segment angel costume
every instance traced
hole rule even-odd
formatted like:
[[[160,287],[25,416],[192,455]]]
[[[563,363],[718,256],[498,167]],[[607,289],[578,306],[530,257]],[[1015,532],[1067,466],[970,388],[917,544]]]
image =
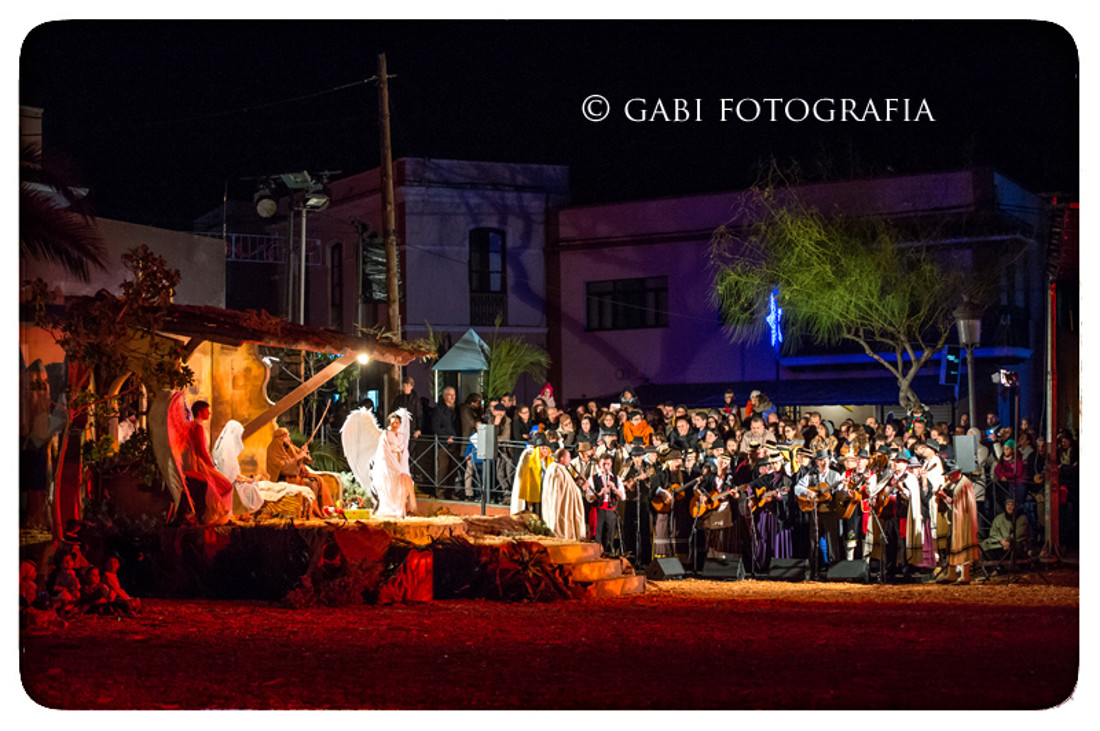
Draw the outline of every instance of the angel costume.
[[[307,508],[304,512],[308,516],[316,497],[310,488],[285,482],[256,481],[241,475],[239,457],[244,448],[242,436],[245,427],[235,420],[230,420],[225,425],[215,444],[213,456],[214,462],[219,471],[234,484],[233,515],[251,514],[262,508],[265,502],[274,502],[289,494],[298,495]]]
[[[588,537],[585,521],[585,506],[581,492],[568,468],[555,460],[547,467],[543,476],[541,502],[544,521],[556,537],[573,540],[584,540]]]
[[[381,431],[369,410],[362,408],[350,413],[341,430],[344,451],[353,473],[361,485],[369,485],[377,498],[378,504],[375,512],[376,516],[401,519],[416,511],[414,488],[408,462],[408,448],[410,433],[410,416],[406,409],[400,408],[390,416],[387,429]],[[395,417],[400,419],[400,426],[393,428],[392,423]]]

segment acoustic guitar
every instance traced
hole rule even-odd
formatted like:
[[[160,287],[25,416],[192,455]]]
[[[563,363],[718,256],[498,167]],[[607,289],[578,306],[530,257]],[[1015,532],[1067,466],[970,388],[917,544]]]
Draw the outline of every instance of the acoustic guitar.
[[[686,497],[686,491],[692,488],[703,476],[699,476],[685,484],[673,483],[667,490],[670,494],[666,496],[658,492],[654,496],[651,500],[651,505],[656,512],[661,513],[669,513],[672,509],[673,503],[681,500]]]
[[[765,487],[757,488],[755,495],[751,496],[749,500],[750,509],[753,513],[759,508],[764,506],[774,499],[779,498],[786,494],[790,488],[777,488],[769,489]]]
[[[815,486],[808,487],[811,494],[807,496],[798,496],[796,497],[799,508],[803,512],[810,512],[819,507],[824,507],[833,500],[834,487],[823,482]]]
[[[693,518],[699,518],[719,508],[721,500],[725,497],[732,495],[737,498],[741,490],[748,488],[747,484],[734,486],[720,491],[716,489],[710,493],[704,494],[698,491],[692,496],[689,508],[690,513]]]

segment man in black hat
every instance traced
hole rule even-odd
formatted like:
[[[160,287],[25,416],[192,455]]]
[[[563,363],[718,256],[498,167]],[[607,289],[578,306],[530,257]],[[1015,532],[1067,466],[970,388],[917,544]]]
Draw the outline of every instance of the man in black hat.
[[[833,469],[831,452],[826,449],[818,449],[813,454],[813,467],[794,484],[795,496],[815,503],[816,521],[812,516],[808,526],[810,541],[808,557],[813,562],[815,556],[821,556],[815,569],[822,570],[839,559],[839,527],[838,516],[834,509],[833,492],[843,480],[842,474]]]
[[[890,470],[883,475],[871,496],[869,506],[875,512],[863,550],[873,558],[877,548],[880,552],[878,557],[880,561],[880,577],[891,583],[896,581],[899,555],[901,550],[900,519],[906,515],[910,498],[918,484],[906,470],[908,459],[899,451],[892,457]]]
[[[598,461],[605,454],[610,455],[612,462],[612,469],[615,474],[619,474],[624,464],[628,459],[628,452],[619,445],[617,432],[613,429],[609,429],[602,427],[600,429],[600,444],[596,446],[595,452],[595,456]]]
[[[755,543],[753,553],[753,571],[766,571],[772,558],[793,558],[792,532],[789,501],[791,486],[790,478],[782,469],[783,457],[777,452],[767,455],[759,464],[760,475],[749,484],[750,505],[754,507],[753,515],[755,522]]]
[[[684,468],[684,455],[679,449],[670,449],[665,456],[665,469],[659,471],[650,482],[651,489],[655,497],[659,496],[670,503],[667,508],[657,513],[654,528],[654,556],[678,556],[683,561],[687,561],[688,539],[692,522],[686,485],[690,482],[689,472]],[[677,499],[678,495],[684,497]]]
[[[649,482],[655,470],[645,463],[646,450],[643,438],[635,438],[629,452],[630,461],[620,474],[627,494],[621,505],[621,532],[623,544],[622,553],[634,556],[635,562],[640,565],[644,553],[645,563],[648,563],[651,552],[646,544],[650,541],[649,518],[649,508],[644,510],[644,520],[639,506],[648,506],[650,489]]]

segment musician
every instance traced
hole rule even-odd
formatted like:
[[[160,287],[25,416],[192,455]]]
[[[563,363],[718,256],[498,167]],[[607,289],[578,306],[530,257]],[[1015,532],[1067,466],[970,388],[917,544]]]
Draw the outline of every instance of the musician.
[[[793,491],[796,497],[813,500],[816,504],[816,522],[812,518],[808,521],[809,545],[805,557],[813,559],[816,554],[822,557],[817,569],[821,570],[836,562],[839,557],[839,525],[838,516],[834,509],[833,491],[843,482],[843,475],[833,468],[831,452],[823,448],[813,453],[813,465],[802,473],[794,485]]]
[[[882,474],[882,479],[878,482],[881,486],[872,497],[871,506],[877,517],[877,523],[872,519],[871,528],[868,532],[864,548],[866,554],[873,557],[877,548],[879,552],[880,570],[885,581],[892,583],[896,581],[901,541],[900,530],[900,519],[906,515],[905,510],[911,497],[919,492],[919,483],[907,470],[908,459],[904,453],[900,451],[891,458],[890,469]],[[881,542],[874,540],[881,529]]]
[[[612,471],[613,460],[611,454],[605,453],[598,458],[598,469],[584,486],[587,500],[595,505],[597,514],[595,538],[603,547],[605,553],[613,553],[613,542],[617,525],[616,507],[619,501],[625,499],[625,489],[620,479]]]
[[[596,446],[595,455],[597,462],[606,454],[612,458],[613,470],[616,474],[621,470],[623,465],[629,458],[627,450],[620,446],[617,432],[601,428],[600,433],[600,444]]]
[[[934,523],[931,517],[933,494],[923,474],[923,464],[920,458],[915,455],[910,455],[906,466],[907,472],[911,475],[917,486],[909,485],[912,494],[906,526],[906,563],[905,572],[907,576],[920,569],[930,570],[936,566]],[[901,450],[899,454],[904,455],[907,451]]]
[[[946,548],[949,535],[948,509],[934,496],[944,488],[945,478],[943,462],[934,445],[921,442],[915,446],[915,452],[921,459],[922,507],[927,506],[927,510],[923,517],[930,527],[936,553],[937,564],[943,555],[939,551]]]
[[[972,483],[958,468],[957,464],[949,460],[944,464],[948,471],[943,492],[943,502],[950,506],[951,516],[950,525],[951,529],[948,550],[948,565],[956,567],[958,578],[956,584],[970,584],[970,566],[972,562],[981,559],[977,534],[978,530],[977,509]]]
[[[674,495],[671,491],[678,487],[683,488],[689,481],[689,474],[684,467],[684,455],[679,449],[670,449],[665,458],[665,469],[659,471],[650,482],[651,487],[656,496],[672,501],[671,510],[657,513],[654,530],[654,555],[658,557],[665,556],[679,556],[683,562],[687,560],[688,542],[691,527],[690,504],[686,498],[687,487]]]
[[[750,444],[747,451],[735,453],[731,468],[735,474],[735,479],[738,484],[745,484],[755,479],[758,475],[758,467],[760,460],[760,451],[761,443],[753,441]],[[740,456],[739,460],[737,457],[738,453]]]
[[[542,483],[541,505],[543,512],[544,522],[557,538],[574,540],[584,540],[587,536],[585,521],[585,507],[581,489],[570,466],[572,460],[570,452],[565,448],[559,448],[554,453],[554,461],[547,466]]]
[[[791,488],[791,480],[782,470],[782,458],[777,452],[762,459],[759,466],[760,475],[748,484],[751,491],[750,504],[754,511],[755,544],[753,552],[754,570],[766,570],[772,558],[793,558],[793,547],[788,498]]]
[[[865,449],[858,453],[848,455],[844,458],[845,470],[842,484],[839,490],[845,505],[840,517],[845,553],[848,560],[862,557],[865,514],[863,509],[862,500],[876,487],[877,477],[869,469],[870,455]]]
[[[701,517],[702,526],[704,530],[706,550],[718,553],[736,553],[748,557],[752,550],[751,537],[748,521],[752,519],[748,501],[748,491],[743,484],[739,489],[730,455],[723,450],[716,456],[714,486],[710,502],[717,501],[716,506]]]
[[[622,539],[621,554],[637,557],[637,551],[639,523],[639,498],[648,502],[649,491],[648,480],[652,473],[650,466],[645,463],[646,447],[642,438],[636,438],[632,444],[629,454],[629,460],[618,474],[623,483],[626,493],[625,499],[620,502],[618,509],[618,516]],[[645,497],[641,497],[640,492],[645,492]],[[648,510],[645,517],[648,521]]]

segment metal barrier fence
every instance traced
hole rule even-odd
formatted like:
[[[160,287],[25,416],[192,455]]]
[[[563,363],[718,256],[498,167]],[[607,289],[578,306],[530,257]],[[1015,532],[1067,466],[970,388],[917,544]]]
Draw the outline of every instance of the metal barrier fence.
[[[422,491],[437,498],[489,504],[507,505],[510,498],[516,462],[526,446],[527,442],[498,440],[492,460],[478,461],[469,439],[456,437],[450,442],[438,436],[424,436],[410,440],[409,453],[413,483]]]

